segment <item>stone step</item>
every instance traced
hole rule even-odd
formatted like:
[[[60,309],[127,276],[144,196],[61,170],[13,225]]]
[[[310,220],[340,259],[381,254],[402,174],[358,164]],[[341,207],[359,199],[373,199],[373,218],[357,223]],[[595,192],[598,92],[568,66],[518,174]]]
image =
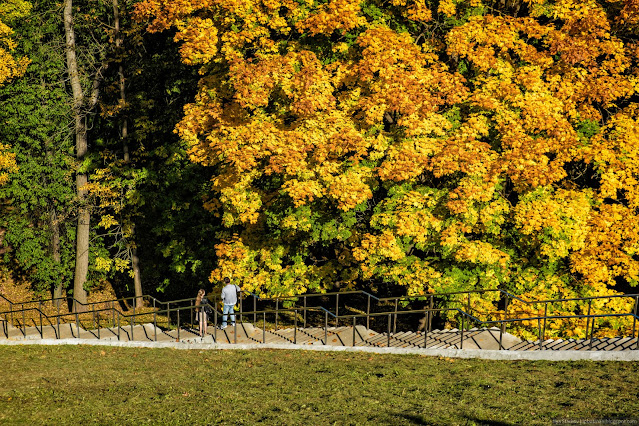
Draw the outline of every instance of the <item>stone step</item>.
[[[638,343],[638,339],[636,338],[619,338],[619,340],[614,343],[614,348],[610,350],[634,350],[639,349]]]
[[[48,326],[44,328],[43,332],[44,338],[49,338],[54,339],[58,338],[60,339],[77,338],[82,331],[86,331],[81,328],[79,328],[73,323],[66,323],[53,326]]]
[[[440,349],[452,347],[458,347],[458,345],[461,340],[461,336],[458,334],[456,328],[447,332],[445,331],[440,331],[436,333],[432,336],[434,340],[433,344],[428,346],[436,349]]]
[[[238,322],[236,327],[230,325],[224,329],[219,329],[207,332],[218,342],[216,343],[229,344],[237,343],[240,344],[271,343],[288,343],[288,341],[280,336],[268,330],[264,331],[254,326],[250,323],[240,323]]]
[[[392,340],[397,341],[393,344],[390,345],[397,347],[413,347],[417,346],[412,343],[416,336],[416,332],[403,332],[397,333],[392,335]]]
[[[413,347],[424,347],[424,333],[420,332],[414,332],[412,336],[407,336],[405,340],[407,343]]]
[[[14,334],[17,329],[17,328],[13,326],[10,322],[2,320],[0,320],[0,339],[8,339],[10,334]]]
[[[202,339],[197,329],[185,329],[183,328],[178,331],[177,329],[167,330],[163,330],[163,333],[170,337],[172,341],[193,342],[195,342]],[[207,334],[212,334],[209,329]],[[158,329],[158,335],[160,334]]]
[[[335,327],[331,327],[327,328],[326,333],[323,328],[317,328],[313,327],[311,328],[301,329],[302,333],[306,334],[315,340],[309,342],[308,344],[321,345],[325,344],[325,336],[330,343],[337,330]]]
[[[114,340],[125,341],[154,341],[157,333],[158,341],[163,333],[161,329],[157,328],[151,323],[147,323],[145,324],[139,324],[132,327],[129,325],[118,327],[109,327],[92,329],[80,332],[80,338],[87,339]]]
[[[464,333],[463,349],[483,349],[496,350],[500,349],[500,331],[498,328],[482,329],[476,329],[476,328]],[[521,339],[508,333],[503,333],[501,336],[501,342],[502,348],[507,349],[521,342]]]
[[[340,330],[336,333],[334,338],[329,338],[329,344],[336,343],[334,339],[337,338],[341,344],[341,346],[353,346],[369,337],[370,332],[365,326],[361,325],[356,325],[354,329],[351,327],[346,327]]]
[[[275,344],[289,344],[291,343],[289,339],[283,337],[276,333],[269,330],[266,330],[256,336],[258,337],[260,343]]]
[[[10,327],[6,335],[8,340],[32,340],[41,338],[41,333],[39,327],[30,326],[28,327]]]
[[[271,331],[275,334],[287,340],[291,343],[300,344],[312,344],[319,339],[302,332],[302,329],[289,328],[287,329],[282,329],[275,331]]]

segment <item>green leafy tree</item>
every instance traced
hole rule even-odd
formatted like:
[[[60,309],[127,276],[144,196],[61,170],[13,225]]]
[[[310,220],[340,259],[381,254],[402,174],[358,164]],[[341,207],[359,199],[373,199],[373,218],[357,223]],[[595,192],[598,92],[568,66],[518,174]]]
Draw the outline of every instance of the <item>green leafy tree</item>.
[[[53,291],[54,296],[61,297],[63,288],[69,285],[69,271],[73,264],[73,246],[74,226],[70,223],[74,200],[71,177],[73,168],[71,136],[69,124],[70,110],[66,98],[64,53],[60,47],[63,43],[61,26],[51,3],[41,2],[35,4],[31,13],[13,25],[18,43],[15,50],[30,58],[30,64],[23,78],[0,90],[4,101],[0,113],[0,119],[4,124],[0,130],[0,138],[9,142],[19,168],[11,174],[8,184],[0,188],[0,195],[5,201],[0,219],[5,230],[4,241],[12,249],[6,254],[33,284],[36,290],[43,292]]]

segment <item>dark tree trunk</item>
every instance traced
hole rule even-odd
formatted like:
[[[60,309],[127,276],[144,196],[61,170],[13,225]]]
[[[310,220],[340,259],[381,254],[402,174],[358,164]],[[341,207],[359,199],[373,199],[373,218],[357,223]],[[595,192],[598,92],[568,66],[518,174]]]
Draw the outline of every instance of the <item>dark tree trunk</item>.
[[[87,152],[87,133],[84,113],[85,99],[80,80],[76,52],[75,34],[73,24],[73,0],[65,0],[64,7],[64,21],[66,40],[66,49],[67,69],[73,96],[73,110],[75,125],[76,147],[76,157],[78,164],[81,164]],[[76,190],[79,203],[77,221],[76,244],[76,259],[74,278],[73,296],[76,301],[82,303],[87,303],[87,292],[84,287],[88,273],[90,212],[86,204],[86,193],[87,175],[83,172],[78,172],[76,176]],[[74,309],[77,313],[85,310],[81,304],[74,303]]]

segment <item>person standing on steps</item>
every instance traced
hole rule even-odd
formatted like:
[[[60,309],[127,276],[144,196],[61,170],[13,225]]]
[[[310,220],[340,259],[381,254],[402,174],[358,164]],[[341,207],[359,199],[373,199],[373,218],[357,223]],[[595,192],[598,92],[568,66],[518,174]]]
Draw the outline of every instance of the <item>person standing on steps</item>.
[[[208,320],[209,315],[212,313],[212,309],[205,296],[205,290],[201,288],[198,292],[195,303],[200,335],[202,337],[206,334],[207,330]]]
[[[237,294],[241,289],[236,285],[231,283],[229,278],[225,276],[224,281],[225,285],[222,290],[221,295],[221,299],[224,305],[223,308],[223,320],[222,324],[220,328],[224,330],[227,326],[227,318],[228,314],[231,314],[231,325],[235,325],[234,307],[237,302]]]

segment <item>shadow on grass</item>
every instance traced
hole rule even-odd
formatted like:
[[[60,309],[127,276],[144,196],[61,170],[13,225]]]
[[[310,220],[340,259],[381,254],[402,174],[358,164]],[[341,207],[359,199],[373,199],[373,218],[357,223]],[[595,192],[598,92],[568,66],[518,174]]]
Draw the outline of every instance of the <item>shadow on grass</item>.
[[[438,424],[431,421],[427,421],[423,416],[416,415],[404,413],[397,413],[396,412],[395,417],[406,420],[409,424],[418,425],[434,425]]]
[[[396,413],[395,417],[402,419],[413,425],[448,425],[450,420],[433,421],[432,419],[426,419],[425,416],[403,413]],[[466,419],[461,424],[496,426],[504,426],[511,425],[511,423],[493,420],[482,419],[470,416],[462,416]]]
[[[512,425],[512,423],[499,421],[495,420],[491,420],[481,419],[476,417],[470,416],[464,416],[468,424],[484,425],[493,426],[501,426]]]

